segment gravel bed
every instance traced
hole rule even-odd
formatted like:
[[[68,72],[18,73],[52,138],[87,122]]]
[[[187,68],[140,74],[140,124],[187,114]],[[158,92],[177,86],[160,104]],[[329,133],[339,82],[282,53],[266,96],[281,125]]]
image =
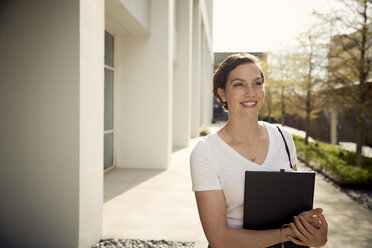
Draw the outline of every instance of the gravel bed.
[[[92,248],[193,248],[195,243],[193,242],[180,242],[176,241],[156,240],[151,240],[129,239],[116,239],[109,238],[105,239],[101,239],[99,242],[92,246]]]

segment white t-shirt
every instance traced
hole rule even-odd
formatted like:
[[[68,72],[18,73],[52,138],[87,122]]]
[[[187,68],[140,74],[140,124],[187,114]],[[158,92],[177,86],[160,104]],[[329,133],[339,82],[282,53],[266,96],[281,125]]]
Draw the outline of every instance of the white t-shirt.
[[[223,190],[226,201],[226,211],[227,223],[230,228],[242,228],[243,224],[243,209],[244,191],[245,171],[278,171],[283,168],[287,171],[291,171],[288,157],[283,139],[276,126],[270,124],[266,122],[259,122],[263,124],[267,131],[269,139],[269,146],[267,156],[262,165],[257,164],[245,158],[219,137],[217,133],[212,133],[203,138],[196,146],[192,152],[190,158],[191,174],[193,187],[193,191]],[[290,154],[292,165],[297,165],[296,151],[291,134],[285,129],[280,127],[287,142]]]

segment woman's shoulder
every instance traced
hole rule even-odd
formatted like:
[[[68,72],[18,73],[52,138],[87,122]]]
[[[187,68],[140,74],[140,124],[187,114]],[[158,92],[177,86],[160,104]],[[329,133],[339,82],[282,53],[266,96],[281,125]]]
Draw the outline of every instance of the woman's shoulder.
[[[262,123],[266,128],[271,130],[272,131],[276,132],[280,135],[279,130],[282,132],[285,137],[287,137],[291,136],[291,132],[288,130],[289,129],[280,125],[282,124],[274,124],[263,121],[260,121],[260,123]]]
[[[194,148],[192,152],[193,153],[206,153],[210,148],[210,147],[214,145],[216,141],[216,137],[214,137],[218,134],[215,132],[213,132],[205,136],[200,140],[198,142]]]

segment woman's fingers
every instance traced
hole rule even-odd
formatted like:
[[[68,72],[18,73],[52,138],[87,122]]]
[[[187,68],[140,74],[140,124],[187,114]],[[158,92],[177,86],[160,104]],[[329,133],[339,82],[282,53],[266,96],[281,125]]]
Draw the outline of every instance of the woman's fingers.
[[[316,209],[304,212],[298,216],[294,216],[294,222],[289,224],[294,235],[294,237],[288,235],[288,239],[292,242],[298,245],[315,246],[323,246],[327,241],[327,237],[328,225],[326,219],[322,213],[322,209]]]
[[[308,239],[310,239],[312,234],[309,232],[303,224],[302,221],[306,222],[304,217],[301,216],[300,218],[296,216],[294,218],[294,222],[297,228],[301,233],[303,235]],[[300,219],[301,217],[302,219],[302,220]]]
[[[313,246],[323,246],[327,241],[327,232],[328,226],[324,216],[321,214],[319,214],[319,218],[321,222],[321,227],[318,229],[314,227],[309,223],[307,221],[303,216],[298,217],[294,216],[294,222],[290,224],[291,229],[296,237],[289,238],[290,241],[296,244],[302,245]]]
[[[320,218],[318,216],[314,216],[309,219],[306,220],[309,222],[310,226],[311,225],[317,229],[319,229],[321,225]]]
[[[296,239],[291,236],[288,236],[288,240],[298,245],[300,245],[305,246],[306,244],[306,243],[300,240]]]
[[[292,223],[290,223],[290,227],[292,231],[297,238],[298,239],[304,242],[308,242],[308,240],[306,236],[302,234],[300,230],[298,229],[296,224]]]
[[[324,228],[327,229],[328,229],[328,224],[326,220],[325,219],[324,215],[323,214],[319,214],[318,216],[320,220],[321,224],[321,226],[324,230]]]
[[[300,216],[299,219],[302,224],[307,231],[312,234],[313,234],[318,230],[314,227],[309,223],[309,221],[308,223],[304,217]]]
[[[321,208],[317,208],[313,209],[309,211],[305,211],[300,214],[300,216],[302,216],[306,219],[308,219],[315,215],[321,214],[323,211],[323,209]]]
[[[320,214],[319,216],[321,223],[321,227],[319,229],[320,234],[319,235],[319,240],[321,245],[323,245],[327,243],[327,238],[328,240],[327,236],[328,230],[328,224],[323,214]]]

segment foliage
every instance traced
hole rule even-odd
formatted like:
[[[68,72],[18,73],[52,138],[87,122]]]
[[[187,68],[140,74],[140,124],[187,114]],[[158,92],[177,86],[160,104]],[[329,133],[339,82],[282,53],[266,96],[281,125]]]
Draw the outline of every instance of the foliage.
[[[327,176],[342,186],[351,185],[372,185],[372,158],[364,157],[362,167],[357,167],[353,165],[356,156],[355,152],[344,150],[337,146],[328,144],[321,142],[311,142],[307,145],[304,144],[304,138],[294,135],[293,135],[298,157],[306,161],[315,169],[320,171]]]
[[[308,137],[310,132],[310,124],[311,120],[324,106],[320,98],[315,93],[321,84],[325,83],[323,79],[326,74],[324,62],[326,60],[327,52],[324,48],[324,42],[323,31],[320,26],[314,21],[304,28],[304,30],[297,38],[295,48],[284,47],[280,51],[269,53],[268,81],[273,82],[270,86],[270,96],[277,98],[272,100],[274,108],[272,112],[275,118],[279,114],[282,124],[286,124],[284,116],[291,115],[297,115],[304,119],[305,125],[306,137]]]
[[[200,128],[200,136],[205,136],[211,133],[210,127],[206,125],[202,125]]]
[[[338,6],[327,13],[316,13],[317,16],[323,18],[323,26],[328,26],[329,32],[328,71],[328,98],[333,108],[340,112],[351,105],[355,110],[357,116],[355,119],[356,126],[355,135],[356,135],[357,153],[355,164],[359,166],[362,164],[361,148],[364,142],[364,127],[366,124],[366,117],[372,106],[372,87],[370,87],[372,76],[372,54],[371,50],[372,46],[372,0],[337,0]]]

